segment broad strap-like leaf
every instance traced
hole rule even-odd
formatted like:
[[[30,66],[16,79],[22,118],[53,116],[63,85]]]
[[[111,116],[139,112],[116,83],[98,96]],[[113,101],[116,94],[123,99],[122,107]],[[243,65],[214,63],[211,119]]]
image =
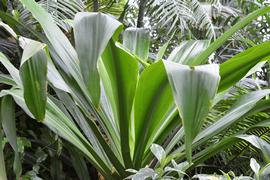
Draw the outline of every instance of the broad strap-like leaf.
[[[7,70],[11,76],[14,81],[15,81],[18,86],[20,86],[22,83],[20,78],[18,69],[15,68],[12,63],[8,60],[4,54],[0,52],[0,61]]]
[[[26,9],[30,11],[35,19],[40,23],[47,38],[46,42],[50,50],[50,52],[53,57],[54,62],[58,65],[61,70],[64,71],[67,76],[75,82],[74,84],[78,85],[83,93],[86,95],[87,91],[81,74],[78,57],[76,52],[66,36],[56,24],[50,14],[45,11],[40,5],[33,0],[20,0]],[[88,102],[89,98],[87,95],[86,99]]]
[[[79,58],[81,71],[83,78],[89,92],[91,99],[96,108],[99,104],[100,96],[100,80],[97,65],[99,59],[109,41],[113,36],[115,32],[121,25],[121,23],[109,16],[104,14],[98,13],[90,13],[82,12],[76,14],[74,24],[75,22],[74,29],[74,33],[76,50]]]
[[[123,45],[133,53],[137,56],[144,61],[147,61],[149,55],[150,43],[150,35],[149,30],[148,30],[144,28],[132,28],[132,27],[126,29],[123,34]]]
[[[67,93],[57,90],[55,90],[57,94],[58,97],[65,107],[68,112],[70,113],[80,129],[81,129],[84,134],[92,145],[95,151],[104,159],[105,159],[107,164],[110,164],[110,162],[105,154],[105,153],[100,144],[100,140],[94,135],[93,131],[89,125],[89,120],[87,120],[81,111],[74,101]]]
[[[220,73],[221,79],[219,87],[219,91],[223,91],[227,89],[246,76],[250,69],[252,69],[255,65],[261,61],[268,60],[270,59],[270,41],[268,41],[250,48],[238,54],[220,65]]]
[[[200,132],[196,138],[195,137],[194,143],[202,143],[229,127],[238,120],[251,110],[255,106],[257,102],[270,93],[270,90],[266,89],[267,90],[261,90],[252,92],[242,96],[236,101],[228,112],[222,117],[214,123]]]
[[[134,103],[134,119],[131,127],[132,131],[132,136],[135,141],[134,145],[134,159],[135,165],[138,169],[141,165],[142,161],[145,151],[148,151],[150,147],[168,125],[175,115],[173,112],[175,108],[173,97],[170,85],[167,76],[167,74],[162,61],[158,61],[145,69],[142,73],[139,80],[138,85],[135,96]]]
[[[0,74],[0,82],[1,84],[5,84],[13,86],[16,86],[16,82],[14,81],[10,75],[2,74]]]
[[[1,103],[1,119],[4,132],[8,141],[15,153],[15,157],[13,167],[17,178],[19,178],[22,172],[22,169],[20,159],[17,142],[15,115],[15,104],[13,100],[12,96],[8,95],[3,97]],[[1,142],[0,145],[2,145]]]
[[[181,65],[176,63],[167,61],[163,61],[168,75],[169,81],[173,91],[174,99],[179,111],[179,113],[182,119],[185,133],[185,141],[187,158],[190,163],[192,158],[192,153],[191,146],[193,140],[199,132],[211,106],[211,102],[215,96],[220,78],[219,75],[219,69],[218,65],[205,65],[194,67],[190,67],[185,65]]]
[[[261,150],[263,155],[263,157],[265,161],[265,163],[270,163],[270,144],[266,142],[266,141],[261,138],[254,135],[249,135],[243,134],[245,135],[240,135],[236,136],[236,137],[244,140],[248,142],[254,146],[255,147]]]
[[[190,65],[194,65],[199,64],[195,61],[196,59],[195,57],[200,53],[204,51],[209,45],[210,41],[208,40],[187,40],[189,41],[185,41],[181,42],[179,46],[174,49],[168,58],[168,61],[171,61],[176,62],[181,64]]]
[[[260,16],[265,14],[269,12],[270,11],[270,7],[264,7],[262,8],[257,10],[253,12],[241,20],[236,24],[228,30],[212,43],[210,45],[207,49],[199,54],[194,61],[198,64],[195,65],[203,64],[206,63],[210,55],[213,53],[220,47],[235,33],[239,30],[246,26],[248,24],[253,20]]]
[[[34,116],[38,121],[42,121],[45,116],[45,112],[47,96],[47,59],[44,48],[41,43],[36,42],[32,41],[25,48],[23,54],[20,70],[20,75],[22,80],[24,93],[24,98],[29,110]]]
[[[26,8],[26,9],[30,11],[35,19],[39,22],[43,29],[51,45],[59,56],[65,65],[65,66],[70,72],[74,77],[75,73],[78,73],[77,76],[80,75],[79,71],[78,62],[78,58],[75,50],[72,46],[68,39],[58,26],[55,23],[52,17],[37,3],[33,0],[20,0],[22,3]]]
[[[8,34],[15,38],[17,37],[17,35],[11,27],[7,24],[1,21],[0,23],[0,27],[4,28],[7,33],[8,31]]]
[[[48,100],[46,111],[46,115],[44,120],[43,123],[47,126],[54,132],[71,143],[79,149],[87,158],[98,170],[105,177],[109,179],[113,178],[112,177],[110,169],[111,168],[109,164],[106,164],[106,161],[95,151],[93,147],[86,139],[81,133],[80,131],[74,123],[62,112],[60,108],[49,99]]]
[[[120,132],[121,151],[126,167],[131,167],[131,162],[129,142],[129,128],[131,120],[131,111],[138,78],[139,72],[139,67],[135,57],[126,51],[120,46],[116,42],[116,45],[112,39],[107,46],[102,56],[102,60],[99,65],[102,82],[104,86],[105,92],[112,107],[113,112],[115,120],[115,122],[119,128]]]
[[[47,78],[48,76],[48,81],[55,87],[63,91],[70,93],[71,91],[69,87],[66,83],[63,78],[59,72],[56,68],[50,56],[48,51],[47,50],[46,48],[47,63],[48,69]]]
[[[73,121],[70,120],[60,108],[49,99],[48,99],[45,116],[43,123],[47,126],[54,132],[60,136],[68,141],[81,151],[86,157],[98,170],[103,176],[109,179],[113,179],[113,177],[110,173],[110,169],[109,165],[105,163],[104,159],[101,158],[95,151],[92,146],[85,138],[80,131],[76,126]],[[28,111],[25,101],[23,97],[23,93],[22,89],[12,89],[10,90],[5,90],[1,91],[0,97],[2,96],[11,95],[15,101],[24,111]]]

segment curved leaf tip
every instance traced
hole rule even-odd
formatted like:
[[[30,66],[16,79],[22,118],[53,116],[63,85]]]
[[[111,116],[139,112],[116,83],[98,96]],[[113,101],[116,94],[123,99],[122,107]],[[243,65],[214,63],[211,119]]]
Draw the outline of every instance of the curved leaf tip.
[[[185,135],[185,141],[187,156],[188,161],[191,163],[192,155],[192,150],[191,148],[192,142],[201,129],[204,121],[211,107],[211,103],[214,98],[217,91],[220,79],[219,72],[219,66],[215,64],[208,65],[204,65],[192,67],[185,65],[181,65],[177,63],[167,61],[163,61],[166,69],[169,81],[173,91],[174,100],[178,108],[182,121],[184,127]]]
[[[20,76],[23,84],[24,96],[25,102],[28,108],[33,115],[38,121],[42,121],[45,117],[45,111],[47,99],[47,57],[44,48],[44,46],[40,46],[40,43],[34,41],[30,41],[26,46],[23,53],[23,57],[22,64],[20,68]]]
[[[98,107],[100,98],[100,79],[98,70],[97,63],[100,57],[107,45],[110,39],[114,36],[121,25],[121,23],[109,16],[101,13],[95,13],[81,12],[76,14],[74,23],[74,29],[75,45],[78,56],[80,63],[81,72],[85,83],[92,101],[95,106]]]

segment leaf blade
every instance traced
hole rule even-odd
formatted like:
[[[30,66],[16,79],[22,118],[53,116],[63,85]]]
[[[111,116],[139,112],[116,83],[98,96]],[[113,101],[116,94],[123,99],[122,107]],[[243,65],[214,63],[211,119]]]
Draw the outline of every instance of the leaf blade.
[[[37,52],[36,53],[36,48],[32,49],[31,47],[31,43],[30,42],[29,46],[31,49],[28,49],[34,51],[35,54],[31,54],[32,57],[27,56],[28,59],[25,59],[22,64],[20,70],[20,75],[22,80],[24,91],[24,95],[25,101],[30,111],[38,121],[42,121],[45,117],[45,112],[47,97],[47,60],[46,55],[44,49],[42,49]]]
[[[185,137],[185,142],[187,157],[190,164],[192,160],[192,142],[193,140],[199,132],[211,106],[211,102],[215,96],[220,78],[219,75],[219,69],[218,65],[206,65],[194,67],[191,67],[167,61],[166,63],[164,60],[164,63],[168,76],[170,84],[173,90],[174,99],[179,111],[182,121],[184,127]]]
[[[77,51],[80,63],[80,67],[82,75],[88,89],[89,93],[94,105],[98,108],[100,97],[100,79],[97,66],[97,63],[107,44],[114,34],[117,29],[121,26],[121,23],[105,14],[97,13],[85,13],[81,12],[76,14],[75,19],[74,33],[76,50]],[[90,37],[94,39],[85,38]]]
[[[124,31],[123,36],[123,46],[130,50],[131,52],[140,58],[144,61],[147,61],[149,55],[150,43],[150,35],[148,30],[144,28],[128,28]]]

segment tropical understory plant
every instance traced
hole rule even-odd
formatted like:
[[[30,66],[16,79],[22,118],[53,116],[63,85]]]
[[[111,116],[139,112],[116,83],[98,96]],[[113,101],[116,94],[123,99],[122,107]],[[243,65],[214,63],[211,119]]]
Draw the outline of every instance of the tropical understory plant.
[[[186,46],[180,47],[166,60],[162,60],[164,49],[162,49],[154,62],[148,60],[149,41],[144,37],[148,34],[141,29],[127,30],[123,36],[123,44],[119,42],[118,37],[122,30],[121,23],[109,16],[101,13],[77,13],[74,20],[74,30],[75,48],[46,11],[32,0],[20,0],[23,4],[32,14],[42,27],[46,37],[38,34],[34,34],[40,42],[21,37],[23,52],[20,68],[16,69],[1,52],[0,60],[10,75],[1,75],[1,82],[12,86],[9,90],[1,90],[2,104],[1,115],[5,114],[9,119],[8,127],[14,127],[14,101],[32,118],[45,125],[79,150],[80,154],[84,157],[107,179],[124,179],[131,174],[125,169],[134,169],[138,170],[146,166],[155,168],[164,167],[174,159],[176,163],[184,162],[188,164],[186,172],[190,171],[198,165],[221,151],[242,141],[253,143],[252,139],[260,139],[251,135],[247,135],[252,128],[263,128],[269,126],[269,121],[262,122],[258,121],[216,142],[215,137],[223,133],[246,117],[265,110],[269,108],[269,99],[264,99],[270,92],[269,88],[248,93],[240,97],[236,101],[225,114],[210,124],[205,121],[215,106],[223,99],[224,95],[232,86],[252,72],[252,68],[258,63],[269,59],[270,51],[270,41],[260,44],[238,54],[221,65],[213,64],[208,64],[208,59],[214,51],[222,45],[230,36],[254,19],[270,11],[269,7],[262,8],[252,13],[226,32],[210,45],[208,41],[187,41],[191,48],[197,45],[196,52]],[[150,150],[153,143],[161,145],[169,158],[156,160]],[[7,134],[3,125],[4,131],[16,154],[18,152],[14,135]],[[21,172],[18,157],[15,161],[15,172],[18,178]],[[0,148],[0,172],[6,171]],[[265,153],[265,161],[269,163],[269,154]],[[5,173],[0,173],[1,178],[6,179]],[[199,47],[200,42],[205,45]]]

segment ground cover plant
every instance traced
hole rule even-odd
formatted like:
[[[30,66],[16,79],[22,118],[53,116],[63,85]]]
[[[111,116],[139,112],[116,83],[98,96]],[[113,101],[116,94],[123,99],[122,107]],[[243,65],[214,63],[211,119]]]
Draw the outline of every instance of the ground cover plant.
[[[33,0],[20,0],[24,6],[40,25],[44,34],[33,31],[8,16],[0,16],[11,24],[2,26],[17,40],[22,52],[19,67],[14,66],[6,55],[0,52],[0,61],[8,73],[1,75],[0,82],[9,86],[0,92],[1,99],[1,132],[0,140],[5,145],[3,134],[14,152],[13,172],[18,180],[22,177],[23,171],[21,152],[16,137],[16,104],[36,123],[44,125],[62,139],[65,147],[73,157],[74,167],[80,179],[89,179],[88,162],[94,167],[103,178],[108,179],[163,179],[176,179],[192,177],[203,178],[205,173],[196,173],[197,169],[204,163],[215,158],[223,152],[233,152],[236,148],[240,148],[237,158],[245,151],[254,151],[254,147],[261,155],[258,163],[253,158],[247,167],[254,172],[256,179],[268,178],[268,170],[270,146],[267,141],[269,129],[269,115],[267,111],[270,104],[269,97],[270,89],[259,85],[258,89],[251,88],[241,94],[231,98],[227,96],[233,93],[233,87],[243,79],[253,75],[255,71],[269,60],[270,50],[270,41],[254,45],[220,64],[215,64],[210,60],[214,52],[223,46],[230,37],[254,20],[270,11],[269,7],[262,7],[245,17],[225,32],[214,41],[206,40],[188,40],[180,43],[170,55],[165,55],[168,43],[162,46],[154,58],[149,56],[150,44],[150,32],[143,28],[128,28],[124,30],[122,23],[109,15],[95,12],[79,12],[71,22],[74,39],[68,37],[56,23],[51,15]],[[0,145],[0,179],[7,179],[4,151]],[[15,25],[25,28],[34,39],[24,37]],[[231,173],[224,172],[220,178],[235,176]],[[212,173],[222,173],[218,169]],[[26,178],[32,178],[29,173]]]

